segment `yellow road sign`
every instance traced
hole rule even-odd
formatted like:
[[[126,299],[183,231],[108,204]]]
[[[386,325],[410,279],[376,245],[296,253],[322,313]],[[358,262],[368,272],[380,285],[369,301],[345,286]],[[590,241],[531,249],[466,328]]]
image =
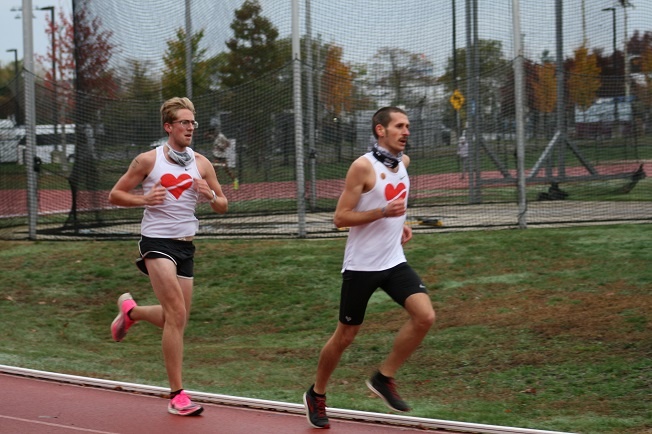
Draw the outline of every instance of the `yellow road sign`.
[[[449,100],[451,104],[456,111],[459,111],[465,101],[465,99],[461,92],[457,89],[455,89]]]

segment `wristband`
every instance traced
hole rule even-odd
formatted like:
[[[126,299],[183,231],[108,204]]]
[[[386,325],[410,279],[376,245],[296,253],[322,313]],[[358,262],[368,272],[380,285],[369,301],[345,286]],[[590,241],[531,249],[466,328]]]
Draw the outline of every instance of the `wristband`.
[[[214,190],[211,190],[213,196],[211,200],[210,201],[211,204],[216,202],[217,198],[217,196]]]

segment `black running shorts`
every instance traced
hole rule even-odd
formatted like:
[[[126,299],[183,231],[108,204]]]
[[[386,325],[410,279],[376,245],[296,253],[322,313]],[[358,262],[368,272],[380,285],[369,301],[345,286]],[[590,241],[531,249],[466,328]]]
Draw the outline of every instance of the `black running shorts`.
[[[147,275],[148,273],[144,259],[145,257],[150,258],[165,258],[171,260],[177,266],[177,276],[191,279],[194,275],[194,261],[195,247],[192,241],[184,241],[171,239],[157,238],[153,238],[142,236],[139,242],[139,249],[141,257],[136,260],[136,264],[140,271]]]
[[[408,264],[404,262],[392,268],[381,271],[358,271],[346,270],[342,273],[343,279],[341,290],[339,321],[347,325],[359,325],[363,322],[369,299],[378,287],[383,289],[395,302],[404,307],[407,297],[417,293],[429,293],[418,275]]]

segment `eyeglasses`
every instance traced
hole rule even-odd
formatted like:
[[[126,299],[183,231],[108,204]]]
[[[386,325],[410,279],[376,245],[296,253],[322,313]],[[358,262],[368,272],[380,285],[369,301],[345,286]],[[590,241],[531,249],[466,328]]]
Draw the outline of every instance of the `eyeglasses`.
[[[194,127],[193,128],[197,129],[198,127],[198,122],[189,120],[177,120],[179,121],[174,121],[170,122],[170,124],[179,123],[185,128],[187,128],[192,125]]]

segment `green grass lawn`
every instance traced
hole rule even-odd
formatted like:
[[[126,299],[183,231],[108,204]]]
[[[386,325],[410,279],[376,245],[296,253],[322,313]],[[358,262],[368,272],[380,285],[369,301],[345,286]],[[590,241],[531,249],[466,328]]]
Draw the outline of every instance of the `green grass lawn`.
[[[407,258],[429,287],[438,320],[422,345],[396,376],[400,392],[414,408],[413,416],[469,422],[595,434],[649,433],[652,428],[651,402],[652,378],[652,224],[418,234],[406,247]],[[319,350],[336,326],[344,239],[326,240],[197,240],[196,276],[193,311],[186,335],[185,385],[188,389],[254,398],[300,403],[302,393],[313,381]],[[122,343],[112,342],[109,326],[116,313],[116,298],[129,290],[141,305],[155,302],[148,280],[132,265],[137,253],[136,241],[84,242],[26,242],[0,241],[0,268],[3,278],[0,301],[0,364],[167,387],[160,351],[160,331],[149,324],[136,324]],[[329,406],[384,413],[385,407],[363,384],[389,350],[393,336],[407,317],[382,291],[371,299],[363,329],[335,372],[328,390]]]

